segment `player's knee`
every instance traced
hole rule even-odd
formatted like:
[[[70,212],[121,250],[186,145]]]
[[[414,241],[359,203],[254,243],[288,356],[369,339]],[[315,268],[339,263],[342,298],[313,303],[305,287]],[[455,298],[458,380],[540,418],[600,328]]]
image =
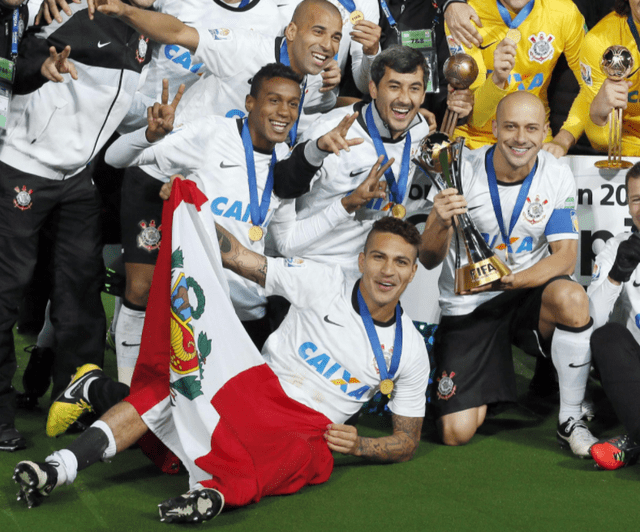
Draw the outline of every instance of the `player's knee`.
[[[576,327],[586,324],[589,319],[589,300],[586,291],[578,283],[567,281],[552,284],[553,288],[545,299],[545,303],[552,308],[557,322],[567,326]]]
[[[459,446],[467,444],[473,437],[477,429],[476,425],[467,421],[457,420],[443,420],[442,417],[438,424],[440,432],[441,439],[444,444],[448,446]]]
[[[149,295],[151,285],[151,281],[145,278],[136,278],[129,280],[128,278],[125,293],[125,299],[136,306],[146,307]]]

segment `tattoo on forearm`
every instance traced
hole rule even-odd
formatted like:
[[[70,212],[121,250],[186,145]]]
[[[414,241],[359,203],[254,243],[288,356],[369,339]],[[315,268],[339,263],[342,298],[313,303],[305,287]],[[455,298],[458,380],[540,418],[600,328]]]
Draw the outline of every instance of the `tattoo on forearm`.
[[[411,459],[418,445],[423,419],[393,415],[392,417],[393,429],[393,435],[381,438],[360,438],[357,454],[371,460],[386,462],[400,462],[407,461]]]
[[[216,223],[216,227],[223,264],[223,266],[233,271],[243,277],[259,284],[264,287],[265,286],[267,271],[267,260],[264,256],[254,252],[246,248],[228,231]]]

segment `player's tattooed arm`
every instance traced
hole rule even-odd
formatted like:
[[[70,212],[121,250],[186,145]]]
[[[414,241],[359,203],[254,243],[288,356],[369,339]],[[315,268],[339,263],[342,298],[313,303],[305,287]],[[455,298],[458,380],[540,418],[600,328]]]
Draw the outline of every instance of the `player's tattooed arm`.
[[[216,227],[223,265],[226,268],[247,279],[257,283],[263,287],[265,286],[267,270],[267,261],[266,257],[250,250],[245,247],[228,231],[216,223]]]
[[[408,417],[392,415],[393,434],[389,436],[378,438],[359,437],[356,426],[337,424],[329,425],[325,435],[329,448],[333,451],[363,457],[371,460],[383,462],[401,462],[408,461],[412,458],[419,443],[423,418]]]

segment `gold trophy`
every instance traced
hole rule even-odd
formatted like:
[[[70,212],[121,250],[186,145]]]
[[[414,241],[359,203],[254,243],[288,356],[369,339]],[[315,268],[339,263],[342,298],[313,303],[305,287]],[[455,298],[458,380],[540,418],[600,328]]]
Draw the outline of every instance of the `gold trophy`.
[[[596,162],[595,166],[599,168],[622,169],[631,167],[632,163],[621,159],[622,147],[622,115],[623,110],[620,108],[614,108],[611,112],[609,120],[609,136],[608,159]],[[625,46],[615,45],[606,49],[602,57],[601,64],[602,69],[609,79],[615,81],[619,81],[627,78],[634,65],[634,61],[630,52]]]
[[[456,251],[455,294],[466,292],[473,288],[477,288],[493,282],[511,273],[510,269],[498,258],[485,241],[468,213],[456,216],[455,228]],[[418,154],[413,158],[413,162],[427,173],[438,191],[442,191],[448,188],[456,188],[463,195],[461,179],[461,155],[464,144],[464,138],[460,137],[454,141],[450,140],[448,136],[441,132],[437,132],[424,138],[420,145]],[[464,244],[468,265],[461,266],[461,257],[460,240]]]
[[[445,62],[443,69],[445,78],[452,87],[457,90],[464,90],[469,88],[477,78],[479,71],[476,61],[468,54],[461,53],[450,56]],[[458,113],[454,112],[447,108],[440,131],[450,137],[453,135],[458,119]]]

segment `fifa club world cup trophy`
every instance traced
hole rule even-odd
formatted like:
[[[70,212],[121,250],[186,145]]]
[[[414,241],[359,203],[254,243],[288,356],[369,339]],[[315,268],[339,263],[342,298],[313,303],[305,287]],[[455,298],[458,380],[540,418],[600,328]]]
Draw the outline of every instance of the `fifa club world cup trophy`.
[[[632,163],[621,159],[622,147],[622,117],[623,113],[621,108],[614,108],[611,112],[609,120],[609,136],[608,159],[596,162],[595,167],[602,168],[622,169],[631,167]],[[602,69],[609,79],[615,81],[619,81],[627,78],[634,66],[634,61],[630,52],[625,46],[615,45],[606,49],[602,57],[601,64]]]
[[[449,57],[445,62],[443,68],[445,78],[452,87],[457,90],[464,90],[469,88],[477,78],[479,71],[476,61],[469,54],[460,53]],[[458,113],[447,109],[445,113],[440,131],[450,137],[452,136],[459,118]]]
[[[498,258],[485,241],[468,213],[456,216],[455,228],[456,251],[455,293],[459,294],[491,283],[511,273],[510,269]],[[456,188],[460,194],[463,194],[461,179],[461,155],[464,144],[464,138],[460,137],[454,141],[450,140],[448,136],[441,132],[437,132],[424,138],[420,145],[419,152],[413,160],[429,177],[438,191],[442,191],[448,188]],[[460,241],[464,244],[468,263],[461,267],[461,250]]]

